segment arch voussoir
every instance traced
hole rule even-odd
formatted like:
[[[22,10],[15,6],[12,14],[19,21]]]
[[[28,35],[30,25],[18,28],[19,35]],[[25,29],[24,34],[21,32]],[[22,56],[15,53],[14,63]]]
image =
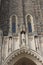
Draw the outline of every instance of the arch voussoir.
[[[42,65],[42,59],[40,55],[34,51],[29,49],[20,49],[13,52],[12,54],[9,55],[5,60],[4,62],[3,65],[7,65],[8,64],[9,65],[13,60],[16,60],[14,63],[17,61],[17,59],[19,60],[20,58],[22,58],[22,57],[26,57],[30,59],[37,65],[37,62],[39,63],[40,65]],[[36,62],[36,61],[38,61]]]

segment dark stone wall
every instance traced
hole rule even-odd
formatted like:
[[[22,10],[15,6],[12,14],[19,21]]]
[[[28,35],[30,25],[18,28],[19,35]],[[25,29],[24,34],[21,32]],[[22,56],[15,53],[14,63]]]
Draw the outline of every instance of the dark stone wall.
[[[0,27],[1,27],[4,33],[4,35],[7,35],[9,30],[9,20],[10,16],[15,14],[16,16],[17,14],[18,20],[19,23],[23,21],[24,22],[25,21],[26,23],[25,18],[25,17],[27,14],[31,14],[33,17],[34,26],[36,33],[37,31],[39,35],[40,34],[43,33],[43,0],[2,0],[1,7],[1,18],[0,16],[1,20],[1,24],[0,22],[1,26]]]
[[[1,20],[0,24],[2,24],[0,26],[3,31],[3,34],[6,35],[8,34],[8,31],[9,27],[8,29],[9,21],[9,0],[1,0],[1,19],[0,20]]]

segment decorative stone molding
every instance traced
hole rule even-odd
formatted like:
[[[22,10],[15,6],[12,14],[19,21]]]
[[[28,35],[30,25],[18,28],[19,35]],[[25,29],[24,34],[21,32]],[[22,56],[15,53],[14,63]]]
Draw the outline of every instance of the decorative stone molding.
[[[38,53],[33,50],[25,48],[21,48],[23,49],[19,49],[17,50],[12,52],[4,61],[2,65],[5,65],[10,63],[13,59],[14,58],[15,58],[20,55],[22,54],[26,54],[31,56],[35,58],[37,60],[38,60],[39,63],[41,63],[41,65],[43,64],[43,62],[42,58]]]

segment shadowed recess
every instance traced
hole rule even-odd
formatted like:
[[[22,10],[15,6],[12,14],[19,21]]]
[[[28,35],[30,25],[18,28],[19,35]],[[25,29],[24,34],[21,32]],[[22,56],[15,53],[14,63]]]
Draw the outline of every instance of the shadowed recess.
[[[20,59],[13,65],[36,65],[33,61],[27,58],[24,57]]]

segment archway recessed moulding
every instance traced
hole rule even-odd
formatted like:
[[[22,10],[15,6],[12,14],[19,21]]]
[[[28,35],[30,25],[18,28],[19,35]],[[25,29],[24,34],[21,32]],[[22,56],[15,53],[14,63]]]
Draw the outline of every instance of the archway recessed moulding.
[[[24,58],[30,59],[35,65],[42,65],[43,61],[42,63],[42,59],[40,55],[36,52],[32,50],[28,49],[24,48],[26,49],[19,49],[15,51],[14,51],[7,57],[3,63],[3,65],[14,65],[19,59]]]

